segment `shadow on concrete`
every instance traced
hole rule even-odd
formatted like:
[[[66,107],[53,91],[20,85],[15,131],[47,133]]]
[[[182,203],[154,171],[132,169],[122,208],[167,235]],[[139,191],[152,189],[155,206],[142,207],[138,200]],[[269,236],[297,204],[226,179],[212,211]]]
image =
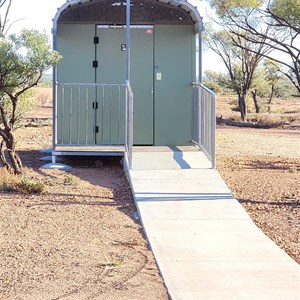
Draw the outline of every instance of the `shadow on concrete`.
[[[182,169],[191,169],[191,166],[185,161],[183,157],[183,153],[178,147],[174,146],[169,146],[169,147],[173,152],[173,158],[180,167]]]

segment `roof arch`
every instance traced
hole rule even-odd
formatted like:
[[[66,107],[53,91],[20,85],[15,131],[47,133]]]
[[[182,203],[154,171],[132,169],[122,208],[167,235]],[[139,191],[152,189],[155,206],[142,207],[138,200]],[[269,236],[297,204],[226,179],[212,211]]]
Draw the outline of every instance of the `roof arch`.
[[[182,0],[131,0],[131,23],[140,24],[194,24],[196,33],[203,31],[203,24],[202,19],[196,7],[192,6],[189,2]],[[86,22],[101,24],[101,22],[106,25],[108,19],[115,23],[123,23],[126,19],[126,0],[69,0],[59,8],[54,18],[54,31],[56,31],[57,25],[59,23],[88,23]]]

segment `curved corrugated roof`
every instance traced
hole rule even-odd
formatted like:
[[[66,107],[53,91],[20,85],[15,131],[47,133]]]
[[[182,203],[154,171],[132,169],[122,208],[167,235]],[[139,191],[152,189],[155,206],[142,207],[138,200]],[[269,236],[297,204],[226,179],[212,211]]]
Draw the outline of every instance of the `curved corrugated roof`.
[[[180,8],[189,14],[195,25],[195,30],[197,33],[202,31],[203,29],[203,25],[202,18],[199,13],[196,7],[195,7],[190,3],[187,1],[181,0],[183,1],[177,0],[156,0],[159,2],[172,6]],[[69,0],[59,8],[54,18],[54,30],[56,29],[59,18],[63,11],[64,11],[72,6],[74,6],[86,3],[99,2],[104,1],[106,0]]]

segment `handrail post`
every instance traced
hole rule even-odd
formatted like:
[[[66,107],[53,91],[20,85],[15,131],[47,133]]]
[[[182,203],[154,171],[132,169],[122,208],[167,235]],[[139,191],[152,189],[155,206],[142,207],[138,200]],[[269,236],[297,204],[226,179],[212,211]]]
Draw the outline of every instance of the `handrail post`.
[[[57,131],[58,123],[57,125],[58,120],[57,109],[57,98],[58,88],[58,84],[56,80],[56,67],[53,67],[53,78],[52,85],[53,83],[52,91],[53,99],[52,116],[52,163],[54,163],[56,162],[56,158],[53,154],[54,153],[57,142]]]
[[[215,169],[216,167],[216,96],[217,95],[213,94],[212,102],[211,117],[211,129],[212,135],[211,140],[212,158],[212,168]]]

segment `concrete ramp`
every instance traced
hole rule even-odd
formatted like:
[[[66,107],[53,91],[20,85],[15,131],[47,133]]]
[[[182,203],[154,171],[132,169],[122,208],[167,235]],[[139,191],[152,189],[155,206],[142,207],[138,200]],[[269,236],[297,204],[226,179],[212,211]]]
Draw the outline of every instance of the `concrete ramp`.
[[[133,169],[127,171],[133,194],[143,227],[171,298],[175,300],[227,299],[300,300],[300,266],[278,247],[265,235],[256,226],[240,204],[233,196],[217,171],[210,168],[210,163],[202,152],[191,148],[181,149],[174,147],[170,149],[149,149],[137,148],[133,153]]]

